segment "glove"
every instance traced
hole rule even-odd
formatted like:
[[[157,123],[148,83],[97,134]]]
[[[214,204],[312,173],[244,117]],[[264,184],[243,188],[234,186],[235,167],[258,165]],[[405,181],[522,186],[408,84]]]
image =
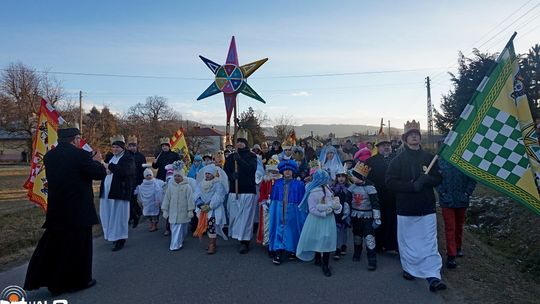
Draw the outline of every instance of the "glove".
[[[335,210],[339,210],[341,206],[342,205],[338,202],[334,202],[332,205],[332,209]]]
[[[210,209],[209,205],[205,205],[207,204],[203,205],[200,207],[200,208],[202,212],[209,212],[210,210]]]
[[[163,211],[163,217],[166,219],[168,219],[169,215],[168,217],[168,212],[164,210]]]
[[[380,219],[374,219],[372,225],[373,228],[375,229],[379,228],[382,223]]]
[[[334,212],[333,208],[329,207],[330,208],[326,209],[326,215],[332,214]]]
[[[191,218],[189,219],[193,218],[194,215],[192,210],[189,210],[188,213],[188,218]]]

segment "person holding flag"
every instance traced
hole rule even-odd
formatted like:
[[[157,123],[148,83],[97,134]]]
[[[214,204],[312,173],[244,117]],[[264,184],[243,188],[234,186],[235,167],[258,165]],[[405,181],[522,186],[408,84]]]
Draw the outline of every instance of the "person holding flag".
[[[155,157],[155,159],[152,164],[153,168],[158,170],[156,177],[157,178],[163,181],[166,181],[166,171],[165,166],[174,162],[181,159],[179,154],[171,151],[171,145],[169,137],[164,137],[160,139],[160,144],[161,150]]]
[[[93,247],[92,226],[98,223],[97,213],[94,204],[92,184],[92,180],[103,180],[106,175],[106,169],[101,163],[101,153],[96,153],[92,159],[89,153],[79,148],[81,139],[79,130],[75,128],[58,129],[58,146],[45,154],[44,161],[48,186],[48,206],[44,225],[45,231],[39,242],[29,263],[24,286],[24,290],[31,290],[47,287],[53,295],[84,289],[96,285],[96,280],[92,278],[92,255]]]
[[[434,187],[441,183],[441,176],[437,164],[433,161],[433,167],[428,170],[434,156],[423,150],[420,145],[421,134],[420,129],[420,124],[413,120],[412,122],[407,121],[402,137],[404,144],[404,150],[391,161],[387,170],[385,181],[388,189],[396,193],[397,225],[397,234],[401,265],[403,269],[403,277],[408,280],[412,280],[416,277],[426,279],[429,284],[429,290],[433,292],[446,289],[446,285],[441,280],[440,271],[442,267],[442,259],[438,251],[437,238],[437,229]]]

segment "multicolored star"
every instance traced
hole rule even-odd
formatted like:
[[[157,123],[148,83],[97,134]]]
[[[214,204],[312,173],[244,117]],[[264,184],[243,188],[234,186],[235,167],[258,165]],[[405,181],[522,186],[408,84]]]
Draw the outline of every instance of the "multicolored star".
[[[231,114],[236,106],[236,96],[240,93],[265,103],[265,102],[246,82],[247,78],[252,74],[263,64],[268,60],[268,57],[245,65],[239,66],[234,36],[233,35],[230,45],[225,65],[220,65],[202,56],[199,56],[201,59],[215,75],[215,81],[196,99],[199,100],[223,92],[224,96],[227,116],[227,125],[229,125]]]

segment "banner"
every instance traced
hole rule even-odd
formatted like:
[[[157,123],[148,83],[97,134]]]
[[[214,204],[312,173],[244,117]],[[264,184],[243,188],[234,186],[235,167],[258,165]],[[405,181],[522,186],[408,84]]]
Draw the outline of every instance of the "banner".
[[[185,168],[189,168],[189,164],[191,164],[191,159],[185,137],[182,128],[181,128],[171,137],[170,142],[170,144],[171,150],[177,153],[181,154],[182,159],[186,165]]]
[[[38,121],[33,143],[30,174],[24,186],[28,191],[28,196],[29,200],[39,205],[46,211],[47,209],[47,200],[48,190],[43,161],[43,156],[57,145],[57,132],[58,128],[64,121],[59,114],[49,102],[42,98],[40,108],[38,114]]]
[[[534,124],[520,73],[519,63],[514,51],[513,42],[514,35],[496,60],[496,64],[480,84],[452,130],[446,138],[440,152],[440,156],[444,158],[466,174],[486,185],[508,195],[540,215],[540,198],[536,182],[540,177],[540,148]]]

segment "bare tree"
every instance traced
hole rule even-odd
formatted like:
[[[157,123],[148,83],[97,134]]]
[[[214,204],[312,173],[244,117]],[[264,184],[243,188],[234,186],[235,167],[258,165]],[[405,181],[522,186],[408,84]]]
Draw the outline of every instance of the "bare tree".
[[[274,131],[278,140],[282,142],[284,141],[294,133],[294,127],[295,123],[294,119],[290,116],[286,115],[281,115],[281,116],[274,120]]]
[[[37,116],[40,105],[40,97],[47,98],[53,105],[61,101],[64,96],[64,92],[60,81],[44,73],[39,73],[19,62],[20,63],[13,63],[3,70],[0,76],[0,95],[2,95],[2,119],[0,119],[0,127],[9,132],[28,135],[29,139],[27,144],[30,151],[33,144],[31,138],[35,131]]]

